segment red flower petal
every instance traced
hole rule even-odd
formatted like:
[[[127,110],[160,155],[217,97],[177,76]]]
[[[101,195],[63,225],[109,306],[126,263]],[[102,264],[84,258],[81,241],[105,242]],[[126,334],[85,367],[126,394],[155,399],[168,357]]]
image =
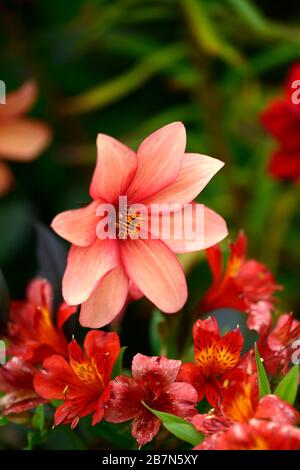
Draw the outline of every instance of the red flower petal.
[[[289,404],[283,401],[274,395],[268,395],[261,399],[255,412],[255,419],[263,419],[273,421],[277,423],[295,425],[299,423],[300,419],[300,415],[298,411],[293,407]]]
[[[169,384],[173,383],[176,379],[181,365],[181,361],[177,360],[171,360],[166,358],[162,356],[157,357],[155,356],[151,357],[143,355],[139,353],[134,356],[132,363],[132,377],[138,381],[146,381],[147,379],[153,382],[157,382],[157,386],[159,385],[160,388],[164,387]]]
[[[151,441],[156,436],[159,431],[161,424],[160,420],[156,417],[150,412],[146,410],[141,412],[133,419],[132,431],[132,435],[136,438],[138,445],[142,446],[146,444]]]
[[[89,331],[85,339],[84,344],[84,348],[86,353],[89,358],[93,358],[97,366],[99,372],[102,376],[105,384],[110,380],[110,378],[113,366],[120,352],[120,341],[118,336],[115,332],[111,332],[107,333],[103,331]]]
[[[90,389],[82,383],[73,371],[67,361],[62,356],[54,355],[47,358],[44,362],[42,371],[37,374],[34,379],[34,387],[38,394],[45,398],[52,399],[58,399],[62,400],[67,398],[69,399],[81,396],[90,392]]]
[[[105,411],[105,419],[110,422],[117,423],[127,421],[134,418],[144,406],[140,403],[143,400],[144,394],[139,383],[135,379],[124,376],[117,376],[111,383],[111,395]]]
[[[158,399],[154,401],[152,405],[155,409],[179,416],[183,418],[190,418],[196,414],[196,410],[195,406],[198,401],[198,394],[194,387],[188,383],[180,382],[176,382],[167,386],[162,392]]]

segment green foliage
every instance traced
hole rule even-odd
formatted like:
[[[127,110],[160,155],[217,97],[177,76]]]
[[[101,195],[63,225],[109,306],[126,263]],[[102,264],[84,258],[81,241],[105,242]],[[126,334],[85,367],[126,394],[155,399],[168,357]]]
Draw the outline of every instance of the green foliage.
[[[125,352],[127,348],[126,346],[123,346],[120,351],[119,355],[113,367],[112,375],[112,379],[121,374],[123,367],[123,360]]]
[[[44,406],[45,405],[41,404],[36,408],[34,415],[32,419],[32,424],[33,428],[39,431],[40,431],[41,434],[44,429],[45,419],[45,411]]]
[[[6,417],[4,416],[0,416],[0,426],[4,426],[8,424],[8,421]]]
[[[258,349],[256,343],[255,346],[255,355],[257,370],[258,375],[259,395],[261,399],[263,396],[271,394],[271,391],[268,378],[262,361],[259,354]]]
[[[166,337],[165,339],[166,331],[166,321],[165,317],[159,310],[155,309],[152,313],[149,329],[150,340],[151,352],[154,355],[161,355],[165,354],[166,350]]]
[[[130,434],[129,428],[128,424],[124,425],[118,425],[103,421],[92,428],[92,432],[108,443],[112,443],[115,448],[124,449],[132,449],[136,447],[135,441]]]
[[[273,393],[283,400],[293,405],[295,401],[297,394],[299,382],[299,365],[294,365],[289,371],[281,380],[275,389]]]
[[[201,433],[196,430],[192,424],[185,420],[177,416],[167,413],[158,411],[153,409],[149,407],[144,403],[143,403],[145,407],[161,420],[164,426],[168,431],[179,439],[192,445],[195,446],[201,443],[204,437]]]
[[[45,427],[45,409],[43,404],[38,405],[32,418],[32,426],[33,430],[28,432],[27,437],[27,446],[24,450],[32,450],[45,442],[47,437],[48,431]]]

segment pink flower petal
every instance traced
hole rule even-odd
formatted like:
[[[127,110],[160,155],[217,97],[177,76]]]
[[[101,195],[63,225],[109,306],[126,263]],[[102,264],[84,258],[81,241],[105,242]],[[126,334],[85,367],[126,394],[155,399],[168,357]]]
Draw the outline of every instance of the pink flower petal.
[[[100,284],[86,301],[81,305],[80,322],[82,326],[90,328],[100,328],[110,323],[121,311],[127,298],[128,292],[128,279],[122,267],[120,266],[115,268],[107,274]]]
[[[132,281],[133,280],[129,280],[128,291],[129,297],[134,300],[138,300],[143,297],[143,293],[140,290]]]
[[[47,125],[35,120],[25,118],[6,122],[0,125],[0,153],[1,157],[16,161],[29,161],[37,158],[42,151],[46,148],[50,141],[51,135],[51,131]]]
[[[70,305],[77,305],[87,300],[101,279],[112,269],[117,266],[118,262],[117,257],[117,247],[114,239],[101,240],[97,239],[93,244],[88,247],[78,247],[74,245],[70,249],[68,257],[67,266],[63,280],[63,296],[66,302]]]
[[[8,93],[5,106],[0,106],[0,120],[8,120],[14,117],[20,116],[30,110],[36,100],[38,91],[36,82],[33,79],[24,83],[21,87],[14,91]]]
[[[175,122],[164,127],[153,133],[142,142],[137,152],[138,162],[137,170],[132,182],[129,187],[128,192],[128,197],[131,202],[141,202],[142,200],[151,196],[174,181],[178,174],[182,164],[186,142],[186,135],[184,125],[179,122]]]
[[[160,309],[166,313],[174,313],[181,309],[187,300],[187,287],[185,277],[182,269],[176,257],[162,241],[158,240],[139,240],[127,240],[120,243],[120,248],[121,258],[128,276],[133,281],[149,300],[150,300]]]
[[[103,197],[110,203],[115,203],[120,195],[124,195],[136,171],[137,161],[136,154],[130,149],[112,137],[102,134],[98,134],[97,143],[98,154],[96,167],[90,188],[90,194],[93,199]]]
[[[143,382],[147,377],[151,382],[151,379],[156,382],[160,382],[160,387],[162,388],[174,382],[179,372],[181,365],[181,360],[170,360],[163,356],[154,356],[150,357],[139,353],[134,356],[132,363],[132,374],[133,378],[139,381]]]
[[[196,196],[200,193],[212,178],[225,164],[221,161],[205,155],[195,154],[185,154],[181,169],[175,181],[148,199],[144,203],[149,204],[182,204],[189,203],[194,200]]]
[[[199,204],[193,204],[179,211],[170,214],[170,223],[164,223],[164,217],[168,218],[168,214],[151,214],[151,219],[150,228],[152,236],[160,238],[174,253],[184,253],[201,250],[205,249],[214,245],[224,239],[228,233],[226,223],[222,217],[207,207]],[[198,227],[196,223],[197,217],[199,218]]]
[[[88,246],[94,242],[96,238],[96,229],[97,223],[100,219],[96,215],[96,210],[100,203],[99,199],[98,201],[94,201],[85,207],[78,209],[65,211],[57,215],[52,221],[51,226],[58,235],[75,245],[83,247]]]

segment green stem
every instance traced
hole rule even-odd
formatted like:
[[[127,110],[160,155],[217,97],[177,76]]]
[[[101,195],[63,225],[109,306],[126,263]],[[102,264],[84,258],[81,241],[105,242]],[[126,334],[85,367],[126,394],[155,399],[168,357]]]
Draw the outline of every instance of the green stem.
[[[286,190],[282,192],[281,197],[276,198],[275,204],[269,218],[268,225],[266,228],[264,249],[261,257],[274,274],[277,270],[283,245],[283,243],[294,215],[299,205],[300,192],[298,186],[293,186],[288,186]]]

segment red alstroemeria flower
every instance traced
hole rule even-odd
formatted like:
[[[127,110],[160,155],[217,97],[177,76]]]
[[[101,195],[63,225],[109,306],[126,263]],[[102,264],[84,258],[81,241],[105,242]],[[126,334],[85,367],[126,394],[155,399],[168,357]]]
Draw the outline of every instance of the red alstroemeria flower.
[[[0,411],[3,415],[16,414],[32,409],[41,403],[47,402],[46,401],[35,392],[33,385],[33,380],[34,376],[37,372],[37,370],[32,364],[24,362],[20,358],[14,357],[4,365],[0,366],[0,392],[6,392],[4,396],[0,397]]]
[[[166,234],[157,224],[159,215],[154,216],[155,222],[147,215],[147,228],[143,218],[138,212],[133,215],[123,213],[119,206],[119,196],[126,196],[128,209],[133,204],[143,204],[150,213],[151,204],[163,204],[169,208],[171,214],[180,214],[184,205],[190,203],[224,164],[220,161],[204,155],[192,154],[185,154],[186,134],[182,123],[176,122],[159,129],[143,141],[136,153],[108,135],[99,134],[97,140],[98,154],[96,167],[90,188],[90,195],[94,201],[84,208],[61,213],[52,221],[52,228],[62,237],[72,243],[63,282],[63,297],[70,306],[82,304],[80,318],[81,325],[91,328],[99,328],[111,322],[121,311],[129,294],[144,295],[161,310],[166,313],[173,313],[179,311],[187,300],[187,289],[185,276],[175,254],[207,248],[222,240],[227,234],[226,222],[217,214],[204,206],[203,212],[204,222],[204,234],[196,234],[192,240],[182,234],[182,225],[170,224],[170,233]],[[109,237],[104,240],[97,237],[96,229],[101,219],[95,214],[102,202],[110,203],[115,209],[117,214],[121,213],[124,223],[116,223],[117,239]],[[195,223],[196,211],[189,214],[189,222]],[[173,203],[177,204],[177,213],[171,211]],[[135,230],[130,229],[130,224],[135,221]],[[148,238],[140,237],[147,232]]]
[[[195,406],[197,402],[197,392],[190,384],[177,382],[177,377],[182,362],[178,360],[170,360],[164,357],[150,357],[138,354],[133,358],[132,367],[132,377],[118,376],[111,384],[111,398],[108,403],[105,415],[106,420],[113,423],[118,423],[133,420],[132,430],[132,434],[136,439],[139,445],[144,445],[152,440],[157,434],[161,425],[160,420],[151,413],[143,404],[143,402],[153,409],[170,413],[185,418],[191,418],[196,412]]]
[[[205,396],[208,402],[214,407],[220,407],[222,396],[222,391],[229,386],[232,381],[240,380],[244,377],[244,373],[238,366],[243,345],[243,338],[241,333],[238,328],[231,332],[226,333],[222,338],[215,317],[196,321],[193,328],[195,363],[186,363],[182,365],[178,378],[178,380],[191,383],[196,389],[198,393],[198,402]]]
[[[257,330],[261,335],[270,328],[272,318],[271,314],[274,302],[274,293],[282,287],[276,284],[273,276],[266,266],[255,260],[247,259],[247,238],[242,231],[235,242],[230,245],[231,252],[224,274],[223,270],[222,255],[219,245],[207,249],[207,258],[213,277],[213,283],[201,302],[199,306],[199,311],[204,313],[221,308],[230,308],[242,311],[248,313],[248,328]]]
[[[84,343],[84,352],[74,339],[69,345],[69,363],[62,356],[56,355],[50,356],[44,361],[42,371],[34,377],[34,387],[38,394],[47,399],[55,399],[64,400],[64,403],[57,408],[54,419],[55,425],[71,423],[71,428],[75,428],[80,418],[93,413],[92,426],[103,420],[104,408],[110,396],[110,381],[112,369],[120,351],[119,339],[117,333],[106,333],[102,331],[90,331],[86,336]]]
[[[219,413],[211,412],[207,414],[199,414],[194,416],[191,421],[197,430],[207,435],[228,430],[234,423],[248,423],[252,418],[276,422],[279,424],[297,425],[300,420],[300,415],[294,407],[280,399],[274,395],[268,395],[259,400],[258,384],[256,375],[248,378],[243,382],[235,384],[223,392],[222,403],[219,410]]]
[[[40,363],[48,356],[55,353],[68,356],[68,346],[62,329],[64,324],[69,317],[76,312],[76,307],[71,307],[64,303],[59,307],[57,314],[57,326],[54,325],[53,318],[53,292],[52,287],[49,282],[44,279],[37,278],[29,283],[27,290],[27,299],[24,301],[11,301],[7,340],[9,341],[8,354],[11,356],[16,356],[20,357],[24,360],[35,364]]]
[[[48,145],[51,138],[51,133],[50,129],[46,124],[34,119],[23,117],[32,107],[36,100],[38,91],[37,84],[33,81],[29,81],[17,90],[8,94],[5,104],[0,104],[0,155],[1,159],[16,161],[30,161],[36,158]],[[7,164],[0,160],[0,196],[6,193],[11,187],[13,180],[13,176]]]
[[[264,127],[280,144],[280,148],[273,153],[269,166],[269,171],[272,176],[278,179],[285,179],[299,182],[300,178],[300,105],[292,101],[292,96],[297,90],[292,87],[293,82],[300,79],[300,64],[296,64],[291,69],[288,74],[285,87],[285,97],[276,99],[270,103],[266,110],[262,113],[261,120]]]
[[[272,374],[285,375],[287,372],[291,361],[291,357],[294,351],[292,345],[294,341],[300,338],[300,322],[294,318],[292,314],[284,314],[279,317],[275,326],[269,333],[260,339],[258,346],[260,354],[264,361],[264,364],[268,372]]]
[[[217,434],[210,436],[198,446],[194,450],[300,450],[300,429],[290,425],[285,425],[277,423],[253,419],[248,424],[235,424],[226,432]]]

